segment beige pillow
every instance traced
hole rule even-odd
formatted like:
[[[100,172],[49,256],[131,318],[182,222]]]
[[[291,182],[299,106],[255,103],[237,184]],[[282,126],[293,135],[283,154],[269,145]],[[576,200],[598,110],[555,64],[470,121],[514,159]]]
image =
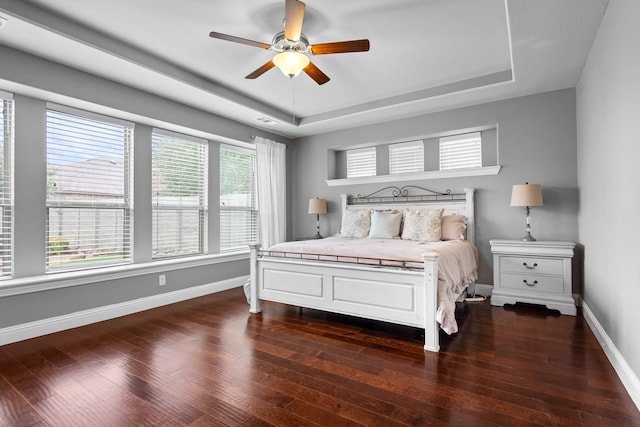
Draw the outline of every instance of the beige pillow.
[[[367,237],[369,234],[371,222],[370,209],[359,209],[357,210],[347,210],[343,215],[340,234],[342,237],[357,238]]]
[[[402,239],[407,240],[413,240],[427,242],[432,242],[441,240],[441,220],[443,209],[421,209],[419,210],[405,209],[404,214],[404,222],[402,234]]]
[[[391,212],[373,211],[371,214],[371,226],[368,238],[376,238],[389,239],[399,237],[402,217],[402,213],[398,212]]]
[[[442,217],[441,228],[441,240],[465,240],[465,231],[467,227],[466,221],[466,217],[462,215],[453,214],[451,215],[446,215]]]

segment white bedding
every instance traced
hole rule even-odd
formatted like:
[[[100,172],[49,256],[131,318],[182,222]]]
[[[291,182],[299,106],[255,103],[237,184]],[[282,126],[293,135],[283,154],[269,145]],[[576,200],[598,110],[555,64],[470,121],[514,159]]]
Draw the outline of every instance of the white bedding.
[[[366,264],[378,264],[388,266],[407,266],[419,267],[423,260],[421,255],[426,252],[438,252],[438,306],[436,319],[447,334],[457,333],[458,327],[455,318],[455,302],[469,284],[477,279],[477,248],[469,241],[455,241],[423,242],[395,239],[347,238],[336,236],[322,239],[280,243],[268,249],[272,256],[294,256],[302,258],[336,261],[358,262]]]

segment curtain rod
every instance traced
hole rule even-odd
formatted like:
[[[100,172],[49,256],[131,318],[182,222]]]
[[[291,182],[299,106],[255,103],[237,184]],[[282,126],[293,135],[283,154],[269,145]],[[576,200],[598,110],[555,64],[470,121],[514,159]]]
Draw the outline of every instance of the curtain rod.
[[[277,141],[273,141],[279,143],[284,144],[286,149],[290,148],[289,145],[289,144],[283,142]],[[259,136],[255,135],[250,135],[251,139],[254,139]],[[270,138],[262,137],[268,139]]]

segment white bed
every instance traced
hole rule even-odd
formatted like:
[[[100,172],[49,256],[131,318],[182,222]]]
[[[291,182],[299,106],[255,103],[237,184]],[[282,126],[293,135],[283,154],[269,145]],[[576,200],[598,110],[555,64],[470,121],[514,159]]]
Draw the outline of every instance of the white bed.
[[[282,244],[261,252],[259,244],[251,244],[250,312],[255,313],[261,312],[260,301],[266,300],[423,328],[425,332],[425,350],[439,351],[439,334],[440,324],[447,334],[457,332],[457,326],[454,315],[455,301],[464,295],[465,289],[477,276],[477,254],[474,244],[475,219],[474,214],[474,189],[468,188],[462,193],[439,193],[413,186],[388,187],[366,196],[341,197],[343,215],[351,210],[373,209],[381,211],[412,209],[444,209],[443,215],[463,215],[466,219],[466,240],[430,243],[399,241],[392,239],[353,239],[338,237]],[[474,262],[473,271],[457,267],[462,260],[471,261],[472,257]],[[376,246],[376,253],[362,253],[360,246]],[[409,189],[429,193],[409,195]],[[393,193],[389,196],[382,196],[386,190]]]

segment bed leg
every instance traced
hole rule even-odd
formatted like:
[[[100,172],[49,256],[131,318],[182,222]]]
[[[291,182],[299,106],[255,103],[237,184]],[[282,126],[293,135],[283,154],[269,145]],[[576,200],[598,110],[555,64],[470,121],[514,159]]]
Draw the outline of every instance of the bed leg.
[[[260,301],[258,295],[258,287],[257,260],[258,251],[260,247],[260,243],[253,243],[249,245],[250,247],[250,313],[257,313],[261,312]]]
[[[437,295],[438,293],[438,272],[437,259],[440,254],[433,252],[429,252],[422,255],[424,262],[424,302],[425,340],[424,349],[428,351],[438,352],[440,348],[439,343],[439,326],[436,320],[436,316],[438,301]]]

